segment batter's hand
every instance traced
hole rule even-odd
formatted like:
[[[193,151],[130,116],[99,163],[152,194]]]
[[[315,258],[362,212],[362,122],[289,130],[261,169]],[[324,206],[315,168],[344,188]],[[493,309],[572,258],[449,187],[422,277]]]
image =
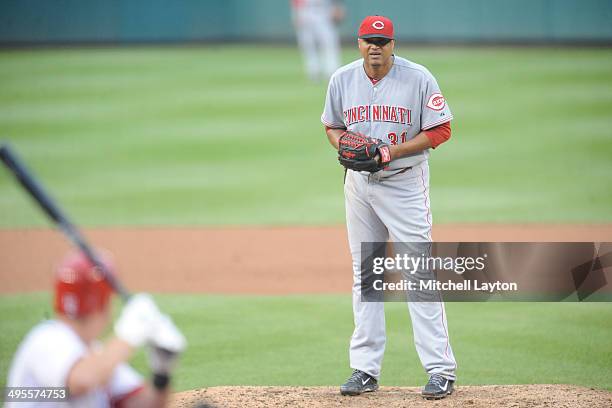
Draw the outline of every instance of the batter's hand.
[[[176,354],[183,352],[186,347],[186,340],[184,336],[175,325],[170,317],[164,314],[161,317],[150,340],[150,344],[154,346]]]
[[[173,370],[179,357],[179,353],[173,353],[161,348],[152,345],[147,347],[147,354],[150,368],[152,373],[159,375],[169,375]]]
[[[338,160],[345,168],[356,171],[361,171],[376,172],[388,165],[391,160],[389,145],[380,140],[371,138],[359,133],[352,132],[347,130],[340,137],[338,141]]]
[[[142,293],[132,296],[123,309],[118,319],[115,324],[114,329],[116,336],[132,346],[133,347],[139,347],[150,341],[156,329],[160,324],[162,315],[157,306],[150,295]]]
[[[172,321],[170,317],[162,314],[162,318],[158,324],[147,348],[148,359],[151,370],[154,374],[161,375],[167,375],[171,373],[175,366],[179,356],[183,352],[186,347],[186,339]]]

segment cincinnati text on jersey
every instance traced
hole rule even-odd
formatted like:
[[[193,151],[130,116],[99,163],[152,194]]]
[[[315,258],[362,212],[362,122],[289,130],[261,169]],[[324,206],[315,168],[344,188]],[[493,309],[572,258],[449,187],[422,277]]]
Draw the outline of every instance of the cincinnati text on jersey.
[[[411,110],[405,107],[384,105],[360,105],[349,108],[343,111],[345,125],[348,126],[355,123],[371,121],[376,122],[387,122],[408,125],[412,125],[411,118]]]

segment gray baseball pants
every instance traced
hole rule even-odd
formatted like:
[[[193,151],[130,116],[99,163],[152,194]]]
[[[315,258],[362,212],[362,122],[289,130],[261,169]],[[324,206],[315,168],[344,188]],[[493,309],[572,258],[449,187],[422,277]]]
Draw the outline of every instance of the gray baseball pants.
[[[353,294],[354,331],[350,343],[350,367],[363,371],[378,379],[380,375],[386,340],[384,306],[383,302],[361,302],[361,242],[416,242],[431,241],[431,216],[429,196],[429,169],[427,159],[404,172],[396,175],[396,171],[382,171],[372,174],[348,171],[344,185],[347,229],[353,267]],[[456,363],[450,344],[445,310],[443,302],[407,302],[413,328],[414,343],[421,362],[425,370],[429,375],[437,373],[451,380],[455,380]]]

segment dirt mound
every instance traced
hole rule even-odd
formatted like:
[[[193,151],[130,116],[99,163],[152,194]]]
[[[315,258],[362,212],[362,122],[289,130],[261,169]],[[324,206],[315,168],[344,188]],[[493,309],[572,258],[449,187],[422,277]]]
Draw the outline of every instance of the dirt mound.
[[[233,386],[214,387],[178,393],[173,396],[172,407],[181,408],[193,408],[204,402],[213,407],[334,407],[378,408],[411,407],[455,407],[488,408],[493,406],[497,408],[514,407],[553,407],[557,408],[568,407],[612,407],[612,392],[570,385],[493,385],[489,386],[459,386],[453,395],[443,400],[435,401],[424,400],[420,395],[420,388],[412,387],[383,387],[377,392],[355,397],[340,396],[337,387],[269,387]]]

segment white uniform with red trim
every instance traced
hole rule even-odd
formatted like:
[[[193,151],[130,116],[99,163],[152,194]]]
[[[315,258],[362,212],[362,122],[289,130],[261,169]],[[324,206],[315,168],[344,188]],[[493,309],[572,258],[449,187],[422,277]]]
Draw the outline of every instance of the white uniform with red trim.
[[[307,74],[311,80],[328,79],[340,65],[340,43],[338,31],[333,20],[334,8],[338,6],[331,0],[292,0],[292,13],[298,44],[302,52]]]
[[[428,149],[391,162],[385,170],[374,173],[348,171],[344,187],[347,229],[353,264],[354,283],[353,288],[353,307],[355,327],[350,346],[350,366],[379,379],[386,339],[384,308],[383,303],[361,302],[361,242],[418,242],[431,241],[432,218],[430,209]],[[364,71],[363,58],[336,70],[329,83],[322,122],[330,128],[343,128],[385,141],[390,144],[398,144],[411,139],[421,132],[451,120],[453,116],[432,74],[424,67],[394,55],[393,66],[386,76],[374,84]],[[444,304],[437,302],[408,302],[413,328],[414,342],[422,364],[428,374],[438,373],[451,380],[455,380],[456,363],[449,341]]]
[[[88,347],[69,326],[59,320],[49,320],[41,323],[32,329],[20,345],[11,366],[6,387],[65,387],[68,375],[71,369],[79,359],[91,351]],[[72,398],[67,402],[22,402],[6,403],[4,407],[42,407],[46,408],[59,407],[93,407],[97,408],[114,406],[118,401],[143,387],[143,378],[127,364],[123,363],[116,368],[110,381],[105,387],[99,388],[87,394]]]

